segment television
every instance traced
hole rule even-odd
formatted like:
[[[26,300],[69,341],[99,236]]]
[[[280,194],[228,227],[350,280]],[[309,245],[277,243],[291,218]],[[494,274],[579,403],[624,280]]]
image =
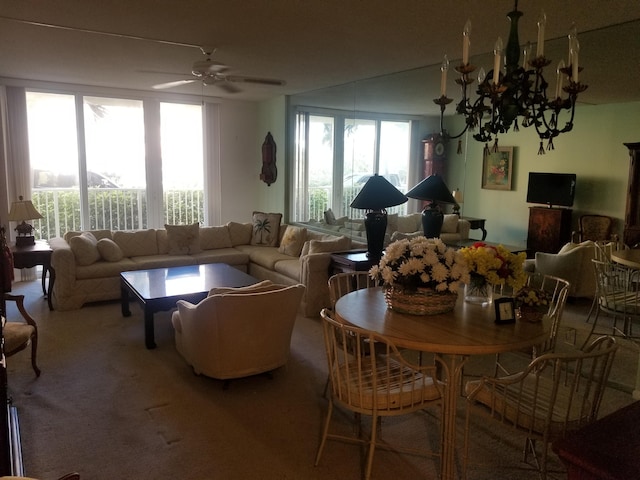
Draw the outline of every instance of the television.
[[[564,173],[552,173],[530,172],[529,177],[526,203],[544,204],[550,207],[556,206],[571,207],[574,201],[576,182],[576,174]]]

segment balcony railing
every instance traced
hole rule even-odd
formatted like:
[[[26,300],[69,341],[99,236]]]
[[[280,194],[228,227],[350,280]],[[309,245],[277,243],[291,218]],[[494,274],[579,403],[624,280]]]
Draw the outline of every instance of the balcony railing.
[[[319,220],[324,219],[324,212],[330,207],[331,187],[310,187],[308,191],[309,197],[309,218],[301,220],[306,221],[310,219]],[[340,208],[332,207],[332,209],[336,215],[345,215],[351,218],[361,218],[365,214],[361,211],[352,209],[350,205],[361,188],[348,187],[350,188],[344,188]],[[406,203],[398,206],[386,209],[388,213],[393,213],[406,214]]]
[[[36,239],[46,239],[63,236],[67,231],[94,230],[100,229],[113,230],[131,230],[148,228],[146,191],[142,189],[102,188],[89,188],[89,225],[82,225],[80,209],[80,195],[77,189],[55,188],[57,189],[33,189],[32,201],[36,209],[42,214],[43,218],[31,222],[35,229]],[[173,190],[164,192],[165,223],[174,224],[189,224],[197,222],[204,223],[204,192],[200,190]]]

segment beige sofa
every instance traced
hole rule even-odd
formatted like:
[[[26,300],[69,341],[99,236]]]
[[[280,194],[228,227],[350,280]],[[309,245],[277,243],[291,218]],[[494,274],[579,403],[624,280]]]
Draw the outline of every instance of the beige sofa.
[[[177,310],[172,313],[172,323],[174,327],[176,348],[196,373],[223,380],[248,376],[270,371],[285,365],[289,357],[291,337],[299,305],[305,288],[301,285],[279,285],[266,281],[249,287],[212,289],[208,297],[195,305],[180,299],[177,303]]]
[[[167,229],[153,229],[130,231],[96,230],[80,235],[84,232],[69,232],[62,238],[58,237],[50,239],[50,245],[53,251],[52,264],[56,277],[53,289],[53,305],[56,310],[71,310],[81,308],[85,303],[120,299],[120,273],[124,271],[210,263],[225,263],[246,272],[260,280],[270,280],[275,283],[290,285],[301,283],[307,287],[300,308],[305,316],[312,317],[318,316],[321,308],[329,306],[328,280],[331,252],[364,247],[345,236],[328,235],[289,225],[280,225],[276,245],[272,246],[252,244],[253,224],[230,222],[224,226],[197,227],[197,248],[192,249],[194,253],[181,253],[171,250]],[[88,233],[92,234],[98,245],[94,247],[84,245],[92,242]],[[282,241],[294,236],[297,244],[289,249],[290,241]]]
[[[319,231],[347,236],[357,241],[366,242],[366,234],[363,218],[350,220],[347,216],[328,221],[327,219],[317,220],[311,220],[304,225],[311,229]],[[416,234],[423,232],[421,212],[406,215],[388,214],[387,229],[385,237],[385,245],[404,236],[400,234]],[[445,214],[440,239],[445,243],[454,245],[469,239],[470,223],[454,214]]]

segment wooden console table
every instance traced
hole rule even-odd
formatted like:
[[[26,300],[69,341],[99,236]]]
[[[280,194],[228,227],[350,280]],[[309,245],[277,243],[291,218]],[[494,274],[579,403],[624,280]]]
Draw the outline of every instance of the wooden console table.
[[[52,297],[52,292],[55,279],[55,272],[51,265],[52,250],[46,241],[37,241],[34,245],[22,247],[12,246],[11,251],[13,256],[14,268],[19,269],[28,268],[32,268],[38,265],[42,265],[42,287],[43,293],[48,301],[49,310],[53,310]],[[49,280],[48,287],[46,287],[46,278],[48,272]]]
[[[470,229],[478,229],[482,231],[482,238],[483,242],[486,239],[487,233],[485,226],[486,219],[477,218],[471,217],[466,217],[464,216],[460,219],[467,220],[470,224]]]
[[[331,253],[330,275],[341,273],[349,273],[359,271],[367,271],[374,265],[379,263],[368,258],[366,251],[358,250],[350,251]]]

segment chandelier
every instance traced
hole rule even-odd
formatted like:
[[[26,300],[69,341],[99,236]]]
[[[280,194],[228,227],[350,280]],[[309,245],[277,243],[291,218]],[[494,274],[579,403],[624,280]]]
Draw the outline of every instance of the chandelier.
[[[471,25],[467,20],[463,33],[463,55],[461,64],[454,68],[461,76],[454,81],[461,87],[462,98],[456,107],[456,112],[465,116],[465,128],[457,135],[451,135],[443,128],[443,119],[446,106],[454,100],[446,97],[446,80],[449,63],[446,54],[441,67],[441,96],[433,101],[440,106],[440,135],[447,140],[461,137],[467,130],[474,131],[473,139],[485,143],[485,154],[489,152],[489,142],[494,141],[493,150],[498,151],[498,134],[505,133],[513,126],[513,132],[519,131],[519,124],[525,127],[534,127],[540,139],[538,154],[545,154],[544,141],[547,140],[547,150],[554,150],[553,138],[572,129],[577,96],[588,87],[579,82],[579,72],[583,69],[578,65],[579,47],[575,25],[571,26],[569,36],[569,54],[568,65],[561,59],[557,67],[555,92],[551,96],[548,92],[549,84],[543,76],[543,69],[551,63],[544,55],[544,41],[546,17],[542,12],[537,23],[538,27],[536,53],[533,57],[530,42],[523,49],[522,65],[519,65],[520,49],[518,34],[518,20],[523,14],[518,10],[516,0],[514,10],[507,14],[510,21],[509,37],[504,54],[502,39],[498,38],[495,45],[493,69],[486,73],[482,67],[477,74],[477,99],[473,102],[468,95],[468,89],[474,81],[470,76],[477,68],[469,63],[469,52]],[[461,141],[459,140],[457,153],[461,153]],[[563,119],[564,125],[559,124],[564,110]]]

